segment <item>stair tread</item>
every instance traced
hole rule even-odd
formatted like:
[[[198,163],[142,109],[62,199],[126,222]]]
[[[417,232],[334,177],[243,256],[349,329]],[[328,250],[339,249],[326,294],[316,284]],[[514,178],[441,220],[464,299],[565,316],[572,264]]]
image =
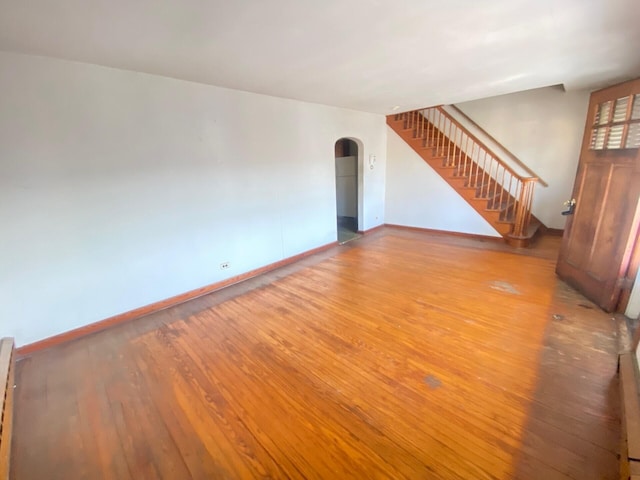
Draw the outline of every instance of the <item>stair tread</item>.
[[[527,231],[524,235],[519,237],[519,236],[510,235],[511,237],[516,238],[530,239],[531,238],[536,234],[541,227],[542,226],[541,222],[537,220],[534,218],[532,218],[527,229]]]

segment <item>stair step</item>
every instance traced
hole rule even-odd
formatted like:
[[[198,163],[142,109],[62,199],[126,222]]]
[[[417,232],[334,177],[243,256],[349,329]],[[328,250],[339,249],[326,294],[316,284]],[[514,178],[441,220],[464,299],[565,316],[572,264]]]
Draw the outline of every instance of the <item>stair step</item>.
[[[455,170],[459,169],[459,165],[453,164],[444,164],[442,167],[442,168],[451,170]],[[444,159],[448,157],[433,157],[431,158],[438,159]],[[458,175],[453,175],[456,176]]]
[[[486,210],[495,211],[506,211],[515,208],[515,201],[504,201],[498,204],[495,203],[500,200],[500,196],[498,193],[494,198],[493,205],[488,205]],[[491,202],[491,200],[488,201]]]
[[[495,193],[492,193],[488,187],[488,184],[478,184],[473,186],[465,185],[464,188],[471,191],[476,190],[477,194],[473,196],[475,199],[480,200],[488,201],[496,199],[499,195]],[[479,192],[482,188],[482,194]]]
[[[462,158],[461,156],[452,154],[449,155],[445,154],[437,154],[435,153],[431,156],[435,159],[449,160],[449,164],[453,167],[459,168],[460,164],[459,163]]]
[[[526,233],[522,236],[516,236],[509,234],[505,237],[508,244],[515,247],[522,248],[528,247],[541,229],[542,225],[536,218],[532,218]]]
[[[481,189],[484,191],[486,191],[486,187],[490,186],[489,185],[488,183],[484,183],[482,184],[478,184],[470,186],[468,185],[464,186],[465,189],[472,190],[477,190]],[[479,198],[486,198],[484,197],[476,197]]]

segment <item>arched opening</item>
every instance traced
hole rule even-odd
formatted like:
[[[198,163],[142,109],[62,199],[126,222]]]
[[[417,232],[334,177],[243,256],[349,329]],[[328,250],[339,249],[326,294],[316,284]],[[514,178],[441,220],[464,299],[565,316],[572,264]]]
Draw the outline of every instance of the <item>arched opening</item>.
[[[335,144],[336,201],[338,243],[344,243],[359,237],[358,230],[359,221],[358,223],[359,206],[358,202],[359,194],[358,190],[359,178],[358,166],[359,164],[359,148],[357,143],[353,140],[346,138],[341,138]]]

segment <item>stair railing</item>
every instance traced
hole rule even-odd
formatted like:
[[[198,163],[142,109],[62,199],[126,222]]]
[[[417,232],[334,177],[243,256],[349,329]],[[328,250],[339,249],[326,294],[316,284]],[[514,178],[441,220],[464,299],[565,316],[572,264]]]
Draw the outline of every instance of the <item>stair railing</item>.
[[[476,188],[476,198],[487,199],[489,209],[502,212],[500,220],[514,223],[510,237],[517,238],[526,237],[532,215],[531,211],[535,186],[539,178],[521,175],[503,161],[488,147],[441,107],[437,106],[429,108],[396,114],[396,120],[404,120],[406,128],[414,129],[414,137],[424,139],[424,146],[433,148],[434,156],[443,158],[443,166],[452,168],[455,176],[467,177],[466,187]]]

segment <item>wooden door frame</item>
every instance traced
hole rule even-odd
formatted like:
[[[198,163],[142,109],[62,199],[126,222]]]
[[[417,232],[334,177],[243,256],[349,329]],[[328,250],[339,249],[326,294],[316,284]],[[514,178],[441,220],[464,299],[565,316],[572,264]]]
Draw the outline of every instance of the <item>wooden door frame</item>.
[[[335,168],[335,158],[337,157],[337,153],[335,146],[340,140],[349,140],[355,143],[357,148],[356,163],[357,172],[356,173],[356,183],[357,219],[357,230],[360,234],[365,230],[364,219],[364,203],[365,199],[364,194],[365,173],[364,156],[364,145],[363,141],[356,137],[350,136],[341,136],[334,142],[334,170]],[[334,178],[335,176],[335,169],[334,171]]]

